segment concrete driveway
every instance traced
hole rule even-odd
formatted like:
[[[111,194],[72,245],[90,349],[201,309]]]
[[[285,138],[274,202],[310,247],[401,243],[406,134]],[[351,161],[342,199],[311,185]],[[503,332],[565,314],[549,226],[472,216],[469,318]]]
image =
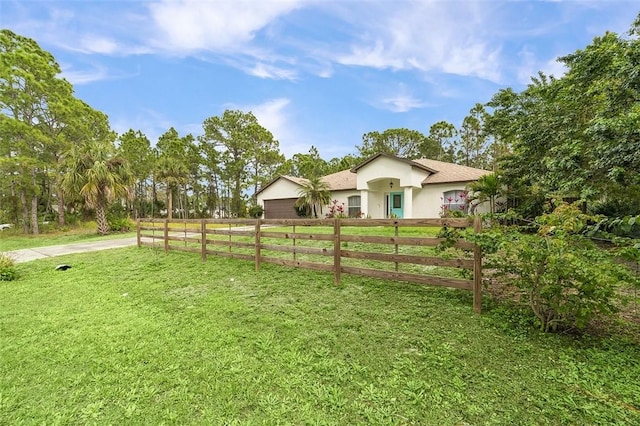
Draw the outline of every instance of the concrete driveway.
[[[136,237],[129,238],[76,243],[16,250],[7,252],[17,263],[21,263],[44,258],[86,252],[96,251],[133,246],[137,244]]]

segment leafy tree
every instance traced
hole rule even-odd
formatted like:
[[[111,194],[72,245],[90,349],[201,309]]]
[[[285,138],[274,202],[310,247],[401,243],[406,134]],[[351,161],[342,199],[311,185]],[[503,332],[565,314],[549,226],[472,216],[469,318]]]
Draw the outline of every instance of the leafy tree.
[[[69,118],[68,107],[74,101],[71,84],[58,77],[61,69],[51,54],[42,50],[36,42],[31,39],[20,36],[8,30],[0,30],[0,137],[3,141],[2,157],[0,165],[3,186],[9,186],[11,193],[20,195],[12,197],[12,203],[20,199],[23,227],[26,234],[31,230],[34,234],[38,234],[38,210],[42,193],[47,188],[42,186],[42,182],[46,182],[49,174],[55,169],[54,163],[63,149],[61,133],[66,126],[61,117]],[[18,206],[14,205],[13,211],[19,210]]]
[[[426,156],[429,158],[433,158],[441,161],[454,162],[457,130],[453,124],[445,121],[438,121],[431,126],[427,137],[429,140],[431,145],[438,148],[437,154],[433,157]]]
[[[615,200],[630,199],[638,206],[640,201],[640,79],[638,72],[640,65],[640,23],[637,19],[629,33],[632,38],[626,39],[612,33],[607,33],[603,36],[595,38],[592,44],[583,49],[561,58],[569,70],[564,80],[576,97],[576,103],[584,105],[581,113],[585,125],[578,121],[584,133],[585,148],[592,173],[588,174],[588,179],[596,184],[592,190],[596,197]],[[640,213],[640,206],[634,213]]]
[[[511,144],[513,151],[501,160],[505,183],[517,194],[532,194],[537,198],[574,198],[590,201],[629,200],[624,207],[624,213],[634,213],[628,206],[640,206],[640,130],[640,110],[637,103],[640,98],[640,79],[637,72],[640,60],[640,46],[637,22],[631,29],[631,36],[628,40],[610,32],[595,38],[590,45],[560,59],[567,67],[566,75],[556,79],[540,73],[522,93],[503,90],[494,96],[490,104],[494,108],[491,128]]]
[[[487,157],[487,136],[484,127],[487,115],[483,105],[478,103],[470,110],[470,114],[464,118],[460,131],[459,130],[460,142],[455,157],[457,163],[470,167],[487,168],[489,161]]]
[[[215,214],[221,206],[219,204],[222,197],[221,190],[222,190],[221,175],[222,171],[221,160],[221,152],[215,147],[217,146],[214,142],[209,140],[204,137],[199,137],[199,146],[201,154],[201,158],[203,169],[203,178],[206,182],[206,207],[210,214]]]
[[[325,170],[326,174],[330,174],[353,168],[360,163],[361,159],[351,154],[348,154],[343,157],[335,157],[327,162]]]
[[[518,136],[513,125],[513,118],[523,111],[517,109],[518,99],[519,94],[515,92],[510,88],[500,90],[494,95],[492,99],[487,105],[490,108],[498,107],[486,116],[485,127],[485,131],[493,138],[493,142],[490,147],[491,165],[492,170],[496,172],[501,161],[512,152],[512,147]]]
[[[322,215],[322,206],[327,205],[331,202],[331,196],[328,185],[318,177],[312,177],[305,182],[299,192],[300,198],[296,201],[295,206],[299,209],[304,209],[313,213],[314,218],[318,218],[318,210]]]
[[[198,215],[202,215],[204,206],[207,200],[202,200],[206,190],[203,184],[204,176],[204,172],[203,163],[204,161],[201,148],[196,143],[196,139],[190,134],[185,137],[186,149],[185,153],[187,165],[187,179],[184,193],[182,194],[184,199],[183,204],[188,211],[192,211]]]
[[[423,134],[415,130],[411,130],[404,128],[386,130],[381,133],[376,131],[364,134],[362,138],[362,145],[356,147],[361,158],[366,158],[379,153],[385,153],[394,155],[401,158],[414,159],[422,157],[420,156],[434,157],[438,155],[440,148]]]
[[[156,177],[160,182],[164,182],[166,186],[167,212],[167,217],[172,220],[174,209],[174,199],[176,194],[179,190],[180,186],[186,184],[188,172],[188,162],[186,154],[189,138],[181,138],[176,130],[172,127],[159,138],[156,149],[157,149]]]
[[[145,216],[149,213],[143,210],[146,196],[148,179],[151,175],[154,165],[154,158],[149,139],[140,131],[135,131],[131,129],[119,136],[119,148],[122,156],[126,159],[130,166],[131,172],[135,180],[134,201],[134,216],[139,217],[140,215]]]
[[[328,168],[326,161],[321,158],[316,147],[312,145],[307,154],[298,153],[293,155],[291,161],[290,159],[292,175],[308,179],[317,178],[327,174]]]
[[[279,149],[279,143],[268,130],[264,128],[256,122],[248,130],[248,136],[252,142],[248,154],[248,165],[249,171],[248,176],[249,180],[253,187],[253,201],[255,201],[256,194],[259,188],[276,177],[276,172],[285,160],[284,156]]]
[[[108,205],[116,200],[129,194],[129,187],[133,180],[127,161],[116,152],[113,135],[109,138],[97,138],[80,145],[75,145],[66,153],[65,157],[67,170],[62,181],[68,191],[81,194],[89,206],[95,209],[98,233],[102,235],[108,234],[110,229],[106,214]]]
[[[245,201],[242,193],[247,187],[247,182],[251,181],[255,189],[277,170],[277,165],[283,161],[283,157],[279,153],[275,154],[278,145],[271,134],[259,124],[255,116],[250,112],[226,110],[221,117],[211,117],[206,119],[203,124],[204,134],[201,139],[201,143],[210,146],[207,157],[212,157],[211,149],[220,150],[219,158],[222,165],[220,169],[221,178],[230,193],[230,211],[232,215],[241,216],[246,215]]]

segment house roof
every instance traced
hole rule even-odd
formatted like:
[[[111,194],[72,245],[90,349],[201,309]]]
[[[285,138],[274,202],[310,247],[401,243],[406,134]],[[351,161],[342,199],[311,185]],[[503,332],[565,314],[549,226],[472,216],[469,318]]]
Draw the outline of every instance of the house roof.
[[[307,179],[291,176],[285,175],[281,175],[272,180],[263,186],[257,191],[255,195],[256,195],[262,192],[279,180],[282,179],[288,180],[296,184],[301,186],[308,181]]]
[[[432,169],[436,171],[423,180],[422,185],[458,182],[469,182],[474,181],[485,175],[492,173],[491,171],[455,164],[429,159],[419,159],[411,161],[413,162],[421,164],[428,168]]]
[[[308,179],[297,177],[287,175],[283,175],[282,178],[289,180],[297,184],[302,185],[308,182]]]
[[[340,190],[356,189],[356,173],[355,173],[348,169],[322,177],[322,181],[326,183],[331,191]]]
[[[379,153],[368,158],[368,159],[352,168],[351,171],[355,173],[359,169],[380,157],[384,157],[393,159],[410,165],[413,167],[417,167],[431,173],[435,173],[437,171],[425,165],[414,160],[405,159],[395,156],[391,154],[385,153]]]

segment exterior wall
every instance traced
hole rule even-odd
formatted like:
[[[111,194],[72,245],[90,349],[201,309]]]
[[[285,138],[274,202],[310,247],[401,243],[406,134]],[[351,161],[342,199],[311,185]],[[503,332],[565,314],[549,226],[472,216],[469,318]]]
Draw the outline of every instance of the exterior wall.
[[[386,214],[385,209],[385,195],[389,193],[390,189],[389,186],[389,182],[394,181],[394,187],[398,187],[400,181],[389,178],[390,179],[379,180],[375,182],[370,182],[367,191],[361,191],[367,193],[366,212],[363,208],[364,217],[379,218],[385,218]]]
[[[363,215],[372,218],[387,218],[386,204],[385,200],[390,192],[404,192],[404,218],[425,217],[416,215],[413,207],[414,203],[412,194],[422,187],[421,183],[430,173],[401,161],[385,157],[379,157],[370,163],[357,170],[357,188],[367,195],[362,197],[363,203]],[[392,188],[389,184],[394,183]]]
[[[361,211],[365,210],[363,204],[364,200],[360,191],[354,190],[345,190],[343,191],[335,191],[331,192],[331,200],[337,200],[338,205],[344,204],[344,208],[345,214],[348,214],[348,199],[349,197],[358,195],[361,196]],[[323,206],[322,213],[323,211],[323,217],[327,214],[329,210],[329,206]]]
[[[290,181],[284,178],[281,178],[268,187],[257,196],[257,204],[264,206],[264,200],[277,199],[299,198],[299,191],[301,186]]]
[[[357,170],[357,189],[360,190],[370,189],[373,184],[380,181],[387,183],[392,179],[396,181],[397,188],[410,186],[418,188],[421,186],[421,182],[428,176],[428,172],[425,171],[400,161],[385,157],[380,157]]]
[[[440,217],[441,209],[443,202],[443,194],[448,191],[457,190],[465,190],[467,182],[461,182],[457,183],[448,183],[442,184],[426,185],[420,190],[413,190],[413,218],[435,218]],[[484,213],[489,211],[488,201],[478,206],[475,211],[477,213]]]

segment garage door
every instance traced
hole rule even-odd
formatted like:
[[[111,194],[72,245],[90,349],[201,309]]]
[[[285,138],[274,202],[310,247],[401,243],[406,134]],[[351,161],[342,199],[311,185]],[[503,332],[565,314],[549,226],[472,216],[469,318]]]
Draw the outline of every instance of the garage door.
[[[297,198],[291,198],[289,199],[264,200],[264,215],[266,219],[292,219],[299,218],[294,208],[294,204]]]

